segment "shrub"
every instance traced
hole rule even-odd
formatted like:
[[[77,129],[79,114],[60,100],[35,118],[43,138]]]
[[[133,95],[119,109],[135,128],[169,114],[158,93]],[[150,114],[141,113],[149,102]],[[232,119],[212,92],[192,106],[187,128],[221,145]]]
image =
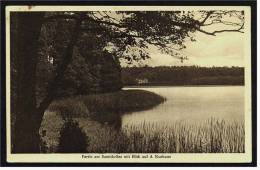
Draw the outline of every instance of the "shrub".
[[[85,153],[87,152],[87,148],[89,141],[89,140],[87,136],[84,131],[80,128],[78,123],[71,120],[67,121],[66,121],[61,130],[60,135],[59,144],[57,150],[58,153]]]

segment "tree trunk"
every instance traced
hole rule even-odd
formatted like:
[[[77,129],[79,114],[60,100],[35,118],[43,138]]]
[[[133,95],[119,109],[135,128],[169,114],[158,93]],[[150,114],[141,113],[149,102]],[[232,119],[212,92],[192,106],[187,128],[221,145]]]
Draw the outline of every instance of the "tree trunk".
[[[58,86],[58,82],[62,80],[65,71],[71,60],[73,56],[73,50],[76,43],[78,39],[80,32],[80,27],[83,17],[78,17],[80,18],[75,21],[75,25],[68,45],[62,60],[57,69],[56,75],[54,79],[50,84],[46,96],[43,100],[38,108],[36,108],[36,96],[35,91],[36,79],[37,51],[37,42],[39,37],[42,24],[43,20],[44,13],[37,13],[33,14],[29,13],[22,13],[17,15],[18,19],[18,29],[16,37],[17,37],[16,41],[18,42],[17,48],[18,60],[18,74],[17,111],[15,126],[13,153],[40,153],[40,140],[39,131],[44,113],[47,108],[52,101],[55,97]]]
[[[17,19],[17,30],[15,35],[10,35],[12,36],[16,46],[12,48],[16,48],[17,56],[17,66],[18,64],[17,75],[18,78],[17,83],[17,102],[15,106],[16,108],[16,117],[14,127],[15,131],[14,134],[13,153],[35,153],[39,152],[39,125],[35,124],[41,119],[37,113],[36,115],[36,98],[35,94],[36,76],[36,68],[38,57],[38,40],[40,33],[44,15],[44,13],[40,12],[33,13],[29,12],[21,12],[19,13],[11,13],[11,20],[13,17]]]

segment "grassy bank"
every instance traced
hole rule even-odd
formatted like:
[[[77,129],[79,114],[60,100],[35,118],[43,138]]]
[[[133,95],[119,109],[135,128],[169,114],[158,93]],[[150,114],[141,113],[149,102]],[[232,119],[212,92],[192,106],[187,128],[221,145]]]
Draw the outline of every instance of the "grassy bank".
[[[165,100],[164,98],[154,93],[148,91],[140,90],[122,90],[124,91],[120,91],[113,93],[109,93],[98,95],[80,96],[77,98],[84,102],[85,105],[89,107],[90,112],[109,112],[122,113],[134,111],[138,110],[142,110],[149,109],[161,103]]]
[[[118,92],[110,93],[96,94],[84,96],[83,95],[54,101],[48,108],[49,111],[55,111],[59,112],[64,116],[72,116],[77,117],[88,116],[96,114],[116,113],[119,114],[140,110],[148,109],[157,105],[161,103],[166,99],[154,93],[148,91],[140,90],[123,90]]]

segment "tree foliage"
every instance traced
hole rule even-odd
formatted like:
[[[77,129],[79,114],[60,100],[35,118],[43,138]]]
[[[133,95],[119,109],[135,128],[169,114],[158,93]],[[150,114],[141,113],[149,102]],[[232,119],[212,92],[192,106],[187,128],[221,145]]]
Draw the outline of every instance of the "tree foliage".
[[[102,11],[84,12],[84,20],[82,26],[82,31],[94,33],[97,37],[101,37],[106,46],[111,48],[115,56],[124,58],[130,63],[135,60],[140,60],[149,58],[149,53],[146,51],[150,44],[159,48],[163,52],[176,56],[180,55],[179,50],[186,48],[185,43],[187,40],[195,41],[194,32],[201,32],[205,34],[215,36],[220,33],[225,32],[243,32],[244,26],[244,11],[229,11],[217,10],[215,11],[119,11],[115,12],[107,11]],[[47,17],[48,20],[57,19],[73,20],[78,18],[78,13],[65,13],[64,14],[54,15]]]

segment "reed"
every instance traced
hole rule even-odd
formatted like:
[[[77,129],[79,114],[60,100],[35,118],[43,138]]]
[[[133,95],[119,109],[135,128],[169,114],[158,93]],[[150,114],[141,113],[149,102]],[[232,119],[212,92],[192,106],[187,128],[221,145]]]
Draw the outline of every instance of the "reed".
[[[106,128],[106,133],[97,132],[97,135],[94,142],[95,147],[89,145],[91,152],[104,153],[241,153],[245,152],[244,145],[245,132],[243,123],[239,122],[227,122],[223,120],[218,120],[213,118],[199,123],[183,122],[179,122],[170,126],[153,123],[148,123],[144,122],[137,125],[125,125],[121,131],[116,131],[111,128]]]
[[[50,107],[51,112],[47,112],[43,121],[41,131],[45,130],[47,135],[44,137],[48,148],[48,152],[56,152],[56,148],[59,140],[59,132],[64,122],[64,117],[68,117],[68,113],[75,115],[71,118],[80,123],[80,127],[84,130],[89,140],[89,145],[87,146],[87,150],[92,153],[245,153],[245,132],[243,122],[233,121],[228,121],[212,118],[205,121],[196,122],[186,121],[181,121],[170,124],[166,123],[161,123],[143,122],[139,124],[129,124],[125,125],[120,129],[116,129],[107,125],[102,124],[89,118],[87,109],[79,100],[68,100],[61,103],[53,103]],[[59,110],[60,112],[54,112],[54,110]],[[67,110],[67,108],[71,108],[71,110]],[[76,105],[81,107],[74,107]]]

